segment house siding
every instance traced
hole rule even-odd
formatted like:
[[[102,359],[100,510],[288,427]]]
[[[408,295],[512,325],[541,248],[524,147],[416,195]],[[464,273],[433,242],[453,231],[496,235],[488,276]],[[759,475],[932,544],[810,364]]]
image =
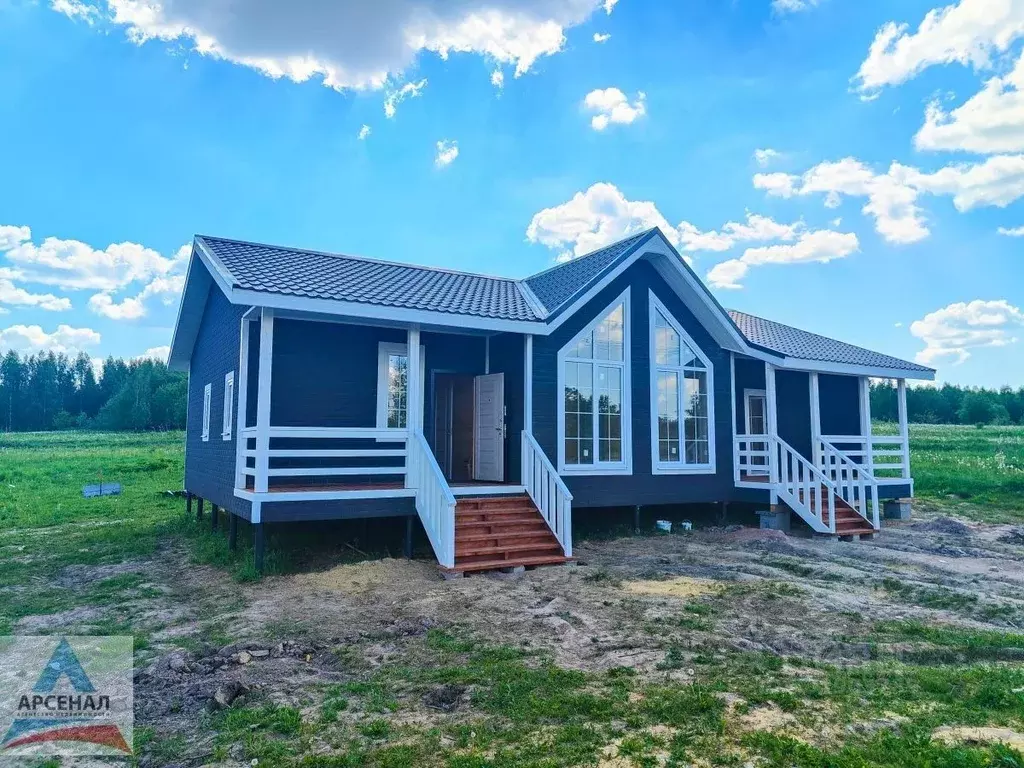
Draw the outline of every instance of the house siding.
[[[233,422],[231,440],[222,439],[225,375],[236,370],[235,402],[230,405],[234,413],[237,403],[240,320],[247,307],[233,306],[214,283],[210,288],[190,363],[186,439],[185,490],[225,509],[248,517],[249,503],[234,496],[234,480],[238,424]],[[211,383],[210,429],[208,441],[202,441],[204,387]],[[192,269],[204,268],[199,261],[193,261]]]
[[[574,508],[728,501],[734,496],[731,419],[731,387],[729,353],[722,349],[649,263],[641,260],[628,269],[549,336],[536,338],[534,344],[533,434],[553,464],[557,464],[558,416],[558,352],[563,347],[626,289],[630,289],[630,322],[632,466],[632,475],[562,475],[574,496]],[[714,369],[714,414],[717,470],[713,473],[686,475],[657,475],[652,473],[649,311],[649,289],[653,292],[711,361]]]

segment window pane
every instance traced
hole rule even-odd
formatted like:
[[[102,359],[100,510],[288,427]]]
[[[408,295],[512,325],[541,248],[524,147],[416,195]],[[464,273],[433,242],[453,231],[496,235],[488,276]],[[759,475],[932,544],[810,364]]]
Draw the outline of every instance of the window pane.
[[[564,371],[565,391],[564,395],[566,404],[564,429],[565,441],[565,464],[589,464],[594,462],[593,435],[593,364],[566,361]]]
[[[595,330],[594,358],[602,360],[622,361],[624,352],[623,346],[624,338],[624,304],[619,304],[604,317],[598,324]]]
[[[568,357],[583,358],[588,359],[593,358],[593,332],[580,339],[577,343],[567,354]]]
[[[622,371],[619,367],[607,366],[597,366],[598,382],[598,394],[599,460],[608,462],[621,461],[621,446]]]
[[[408,360],[406,355],[391,354],[388,358],[388,383],[387,424],[388,428],[406,428],[408,384]]]
[[[660,310],[656,310],[655,319],[655,348],[656,364],[678,366],[680,362],[680,337],[669,324],[667,319]]]
[[[679,460],[679,374],[672,371],[659,371],[657,375],[658,401],[659,456],[661,461],[671,462]]]

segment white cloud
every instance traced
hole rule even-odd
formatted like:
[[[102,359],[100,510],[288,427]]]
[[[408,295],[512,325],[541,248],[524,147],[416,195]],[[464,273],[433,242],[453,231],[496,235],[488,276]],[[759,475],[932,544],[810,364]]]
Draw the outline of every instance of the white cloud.
[[[134,320],[146,316],[151,305],[156,302],[168,307],[176,304],[184,287],[184,275],[177,274],[166,277],[155,278],[134,297],[126,297],[119,301],[115,301],[111,293],[99,293],[92,296],[89,301],[89,308],[93,312],[114,320]]]
[[[593,38],[594,43],[601,43],[605,42],[611,38],[611,33],[594,33]]]
[[[1011,72],[1004,77],[992,77],[977,94],[951,112],[946,112],[937,100],[928,105],[924,124],[914,139],[915,147],[924,150],[965,151],[984,154],[1024,151],[1024,54]]]
[[[915,33],[908,33],[909,25],[889,21],[879,29],[866,57],[853,81],[862,93],[871,94],[886,86],[903,83],[930,66],[957,63],[981,69],[991,65],[993,55],[1005,52],[1014,41],[1024,34],[1024,0],[960,0],[960,2],[928,11]]]
[[[720,231],[703,232],[689,222],[681,222],[678,228],[679,240],[684,249],[690,251],[704,251],[721,252],[729,250],[740,242],[763,242],[776,240],[793,241],[804,226],[802,222],[791,224],[781,224],[768,217],[747,212],[746,223],[727,222]]]
[[[620,124],[630,124],[646,114],[646,96],[644,92],[638,92],[636,100],[631,104],[626,96],[619,88],[598,89],[588,93],[584,100],[585,108],[596,113],[592,119],[591,124],[594,129],[599,131],[603,130],[613,123]]]
[[[86,4],[78,0],[51,0],[51,8],[55,11],[75,20],[81,20],[91,25],[96,21],[99,16],[99,9],[95,6]]]
[[[602,6],[607,14],[610,15],[615,5],[617,4],[618,0],[603,0]]]
[[[0,269],[0,278],[25,282],[56,286],[66,289],[93,289],[105,291],[115,290],[131,283],[170,273],[176,264],[175,259],[168,259],[152,249],[130,242],[109,245],[103,249],[96,249],[78,240],[66,240],[50,237],[38,245],[26,238],[20,242],[13,242],[8,231],[22,229],[27,235],[27,228],[5,227],[0,229],[0,238],[7,229],[6,248],[0,247],[11,266]]]
[[[447,167],[458,157],[459,153],[458,145],[456,141],[446,139],[436,142],[436,149],[435,166],[439,168]]]
[[[101,340],[100,334],[89,328],[76,328],[62,324],[52,333],[47,333],[39,326],[14,325],[0,330],[0,350],[12,350],[27,354],[51,352],[74,355],[86,348],[98,345]]]
[[[22,243],[31,239],[31,231],[29,227],[25,226],[0,225],[0,251],[7,251]]]
[[[147,359],[159,362],[166,363],[169,355],[170,350],[170,346],[160,346],[156,347],[150,348],[143,353],[135,358],[137,360],[145,360]]]
[[[371,128],[369,125],[363,124],[360,129],[358,133],[358,139],[361,141],[365,140],[371,133]]]
[[[378,0],[372,4],[326,0],[296,0],[287,3],[256,0],[103,0],[111,22],[125,28],[128,38],[139,45],[150,40],[183,41],[200,54],[233,62],[274,78],[285,77],[300,83],[316,77],[331,89],[378,88],[401,76],[424,50],[446,57],[453,53],[469,53],[515,67],[516,77],[528,71],[539,58],[556,54],[564,48],[566,30],[585,21],[602,6],[609,12],[614,2],[595,0]]]
[[[4,305],[12,306],[33,307],[49,311],[64,311],[72,309],[71,301],[67,298],[54,296],[53,294],[34,294],[14,285],[10,280],[0,278],[0,308]]]
[[[1016,342],[1018,338],[1014,334],[1024,326],[1024,312],[1004,300],[974,300],[969,302],[954,303],[935,311],[912,323],[910,330],[913,335],[925,342],[925,349],[916,355],[917,361],[929,365],[941,360],[950,359],[953,364],[961,364],[969,358],[973,349],[988,347],[1004,347]]]
[[[1012,228],[999,227],[998,230],[999,234],[1010,237],[1024,237],[1024,226]]]
[[[388,91],[384,103],[384,111],[387,118],[394,118],[397,110],[397,105],[408,98],[414,98],[419,96],[422,90],[427,85],[427,81],[425,78],[418,81],[405,83],[400,88]]]
[[[803,232],[796,241],[792,243],[748,248],[740,258],[728,260],[717,265],[708,272],[707,279],[716,288],[738,289],[742,287],[739,281],[745,277],[751,267],[772,264],[826,263],[849,256],[859,250],[859,241],[854,233],[841,233],[829,230]]]
[[[1024,155],[997,155],[977,164],[950,165],[932,173],[925,173],[913,168],[894,165],[896,176],[909,186],[934,194],[952,196],[955,207],[961,212],[982,206],[1005,207],[1024,196]]]
[[[491,84],[499,90],[503,88],[504,84],[504,75],[503,71],[499,69],[496,69],[492,72],[490,80]]]
[[[772,0],[772,10],[778,14],[792,13],[810,10],[818,5],[821,0]]]
[[[658,226],[675,246],[680,244],[678,231],[668,223],[652,201],[629,201],[613,184],[601,182],[594,184],[585,191],[576,193],[571,200],[559,205],[544,209],[534,215],[526,232],[528,241],[561,250],[559,261],[581,256],[627,236]]]
[[[124,298],[121,302],[115,302],[109,294],[100,293],[92,296],[89,301],[89,307],[93,312],[114,320],[133,320],[143,317],[146,313],[144,303],[137,297]]]
[[[755,160],[759,166],[764,167],[768,166],[773,161],[782,155],[779,151],[769,148],[764,148],[762,149],[756,149],[754,153]]]

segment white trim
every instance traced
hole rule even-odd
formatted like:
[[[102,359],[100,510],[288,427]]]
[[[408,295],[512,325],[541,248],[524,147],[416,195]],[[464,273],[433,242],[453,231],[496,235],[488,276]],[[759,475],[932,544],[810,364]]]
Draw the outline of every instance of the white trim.
[[[222,440],[226,441],[230,441],[232,437],[233,413],[235,401],[235,375],[233,370],[225,374],[224,383],[224,391],[222,421]]]
[[[546,307],[541,303],[539,299],[529,286],[525,279],[524,280],[516,281],[521,293],[536,315],[542,319],[547,317],[548,311]]]
[[[653,291],[648,289],[648,334],[650,397],[650,414],[652,474],[715,474],[717,470],[715,425],[714,368],[712,361],[685,330],[673,314],[658,298]],[[670,326],[678,335],[681,343],[690,348],[704,365],[707,393],[708,463],[691,464],[685,463],[685,425],[683,403],[685,395],[685,373],[687,369],[700,370],[694,366],[657,364],[655,342],[656,315],[660,311]],[[658,398],[657,376],[663,370],[678,374],[677,404],[679,411],[679,461],[673,462],[660,460],[657,402]]]
[[[824,373],[829,374],[865,376],[876,378],[905,378],[917,380],[935,380],[935,371],[928,372],[867,366],[801,359],[789,357],[760,356],[755,353],[753,356],[762,358],[773,363],[778,368],[789,370]]]
[[[767,436],[767,416],[768,401],[766,389],[750,388],[744,388],[743,393],[744,423],[744,437]],[[752,432],[751,419],[750,398],[759,396],[764,399],[764,416],[766,432]],[[762,476],[770,474],[766,458],[762,471],[757,471],[760,466],[752,463],[754,457],[749,457],[745,473],[748,477],[753,475]],[[763,450],[769,450],[769,442],[763,442]],[[748,449],[757,450],[750,443],[759,441],[748,441]]]
[[[210,431],[211,410],[212,392],[212,383],[207,383],[204,388],[202,428],[201,438],[203,442],[209,441]]]
[[[246,451],[248,447],[248,439],[245,434],[247,414],[249,355],[249,343],[250,325],[249,316],[256,308],[251,308],[242,315],[240,323],[239,380],[237,384],[238,395],[237,400],[237,411],[235,419],[237,426],[238,437],[236,441],[236,474],[235,487],[244,487],[246,477],[243,471],[246,467]]]
[[[821,444],[821,420],[819,375],[816,371],[808,374],[809,384],[809,389],[811,424],[812,452],[813,461],[816,467],[822,467]]]
[[[353,490],[297,491],[290,492],[280,491],[261,493],[240,489],[234,491],[235,497],[247,500],[253,503],[254,515],[253,523],[260,522],[255,513],[255,506],[260,503],[308,501],[343,500],[359,500],[383,498],[395,498],[414,497],[417,489],[396,488],[392,489]]]
[[[383,341],[378,343],[376,415],[375,419],[376,429],[387,429],[388,371],[388,360],[391,355],[399,355],[408,357],[409,344],[405,343]],[[425,345],[419,344],[420,354],[419,360],[420,368],[420,396],[422,401],[425,391]],[[407,388],[411,391],[407,391],[407,428],[413,411],[412,404],[412,392],[407,381]],[[422,421],[423,410],[421,406],[419,419]]]
[[[897,382],[898,418],[900,433],[902,439],[903,461],[903,472],[904,478],[911,479],[910,457],[908,411],[907,404],[907,392],[906,381],[900,378]],[[911,496],[913,496],[913,488],[911,484]]]
[[[775,369],[773,365],[765,363],[765,388],[767,404],[767,424],[769,439],[768,444],[771,454],[769,458],[770,502],[773,506],[778,503],[778,492],[779,474],[778,455],[775,450],[778,441],[777,420],[777,395]]]
[[[256,423],[254,492],[260,493],[268,491],[269,450],[270,440],[271,393],[274,325],[274,309],[264,307],[261,311]]]
[[[861,435],[866,439],[866,452],[863,460],[864,466],[868,473],[874,474],[874,460],[872,440],[872,429],[870,399],[870,381],[868,377],[861,377],[859,380],[860,414]]]
[[[559,350],[557,356],[557,411],[558,473],[570,475],[632,475],[633,452],[631,422],[631,334],[630,295],[631,291],[628,286],[624,291],[596,315],[594,319]],[[599,323],[620,304],[623,305],[623,361],[615,361],[592,359],[594,374],[594,395],[593,408],[594,424],[593,437],[594,463],[585,465],[565,465],[565,389],[564,377],[568,351],[583,337],[593,332]],[[622,461],[613,463],[599,463],[598,428],[597,424],[599,407],[596,380],[596,368],[601,365],[622,368],[622,410],[621,417]]]
[[[418,326],[408,328],[407,334],[407,429],[411,432],[422,431],[423,422],[425,389],[424,370],[425,354],[420,342],[420,330]],[[419,369],[419,377],[415,376]]]

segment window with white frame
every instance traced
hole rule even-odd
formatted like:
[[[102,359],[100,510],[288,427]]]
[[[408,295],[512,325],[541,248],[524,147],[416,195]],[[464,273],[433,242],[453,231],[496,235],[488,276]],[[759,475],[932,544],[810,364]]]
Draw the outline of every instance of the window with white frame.
[[[652,392],[652,458],[655,472],[685,472],[714,471],[713,368],[709,360],[660,301],[650,293]]]
[[[225,376],[224,396],[222,424],[222,439],[226,441],[231,440],[232,433],[234,394],[234,372],[230,371]]]
[[[202,424],[202,441],[208,441],[210,432],[210,415],[212,391],[212,384],[207,383],[204,389],[203,411]]]
[[[388,428],[405,429],[408,425],[408,398],[409,394],[408,381],[408,344],[381,342],[378,347],[377,413],[376,426],[381,429]],[[423,390],[422,383],[424,379],[425,349],[421,345],[420,364],[421,393]]]
[[[563,470],[599,473],[631,471],[631,453],[629,419],[629,333],[628,322],[629,304],[627,290],[593,322],[559,352],[560,407],[559,412],[560,463]]]

